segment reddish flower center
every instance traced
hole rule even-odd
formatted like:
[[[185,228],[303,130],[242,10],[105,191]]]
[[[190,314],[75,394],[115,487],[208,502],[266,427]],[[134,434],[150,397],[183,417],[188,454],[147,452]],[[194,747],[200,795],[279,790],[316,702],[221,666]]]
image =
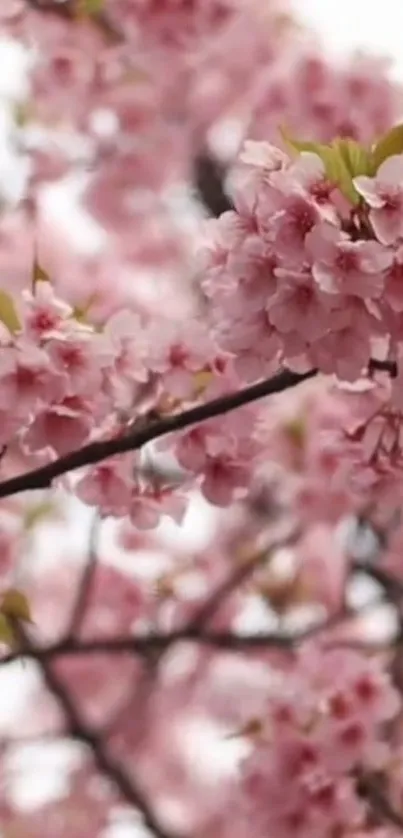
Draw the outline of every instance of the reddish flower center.
[[[180,344],[175,344],[170,347],[169,358],[170,362],[173,367],[178,367],[182,368],[184,367],[189,356],[189,354],[185,348]]]
[[[358,262],[357,255],[355,252],[347,250],[340,250],[336,258],[336,264],[338,269],[344,273],[347,274],[357,270],[358,268]]]

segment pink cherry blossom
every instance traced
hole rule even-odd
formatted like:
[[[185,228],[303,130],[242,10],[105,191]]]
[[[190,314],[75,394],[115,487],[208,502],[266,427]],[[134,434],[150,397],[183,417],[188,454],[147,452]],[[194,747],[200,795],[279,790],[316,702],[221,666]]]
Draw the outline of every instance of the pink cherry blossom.
[[[331,294],[347,294],[365,298],[369,297],[376,298],[380,296],[383,290],[384,282],[384,272],[392,263],[392,254],[378,243],[365,241],[353,242],[344,234],[337,230],[334,226],[328,224],[316,228],[309,238],[308,248],[312,254],[313,262],[312,273],[320,288],[324,291]]]
[[[403,234],[402,216],[403,196],[403,155],[393,155],[384,161],[379,168],[375,178],[363,176],[355,178],[354,183],[358,191],[370,208],[369,217],[376,236],[380,242],[387,245],[395,243]]]

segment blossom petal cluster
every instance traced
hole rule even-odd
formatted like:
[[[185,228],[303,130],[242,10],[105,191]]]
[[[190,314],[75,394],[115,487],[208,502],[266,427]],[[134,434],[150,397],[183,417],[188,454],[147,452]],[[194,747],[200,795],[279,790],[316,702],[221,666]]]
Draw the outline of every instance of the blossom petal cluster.
[[[268,144],[249,142],[241,155],[239,173],[234,189],[235,209],[212,221],[203,258],[203,286],[211,305],[211,314],[218,343],[233,355],[239,377],[244,381],[272,373],[275,368],[284,363],[298,369],[317,368],[325,374],[335,373],[341,379],[353,381],[365,371],[375,341],[383,340],[386,346],[397,345],[401,341],[397,275],[403,238],[401,226],[402,155],[393,155],[383,162],[374,176],[356,176],[352,185],[360,199],[351,204],[342,193],[339,182],[328,175],[323,160],[314,152],[303,152],[293,159]]]

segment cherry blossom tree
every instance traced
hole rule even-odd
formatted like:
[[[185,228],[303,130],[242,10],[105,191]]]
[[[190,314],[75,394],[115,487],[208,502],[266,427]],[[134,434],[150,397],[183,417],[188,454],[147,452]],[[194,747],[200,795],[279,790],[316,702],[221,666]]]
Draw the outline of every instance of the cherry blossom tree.
[[[403,831],[403,567],[402,562],[403,128],[400,124],[403,96],[384,63],[362,54],[342,64],[330,63],[322,47],[274,0],[2,0],[0,54],[11,51],[22,73],[0,84],[0,114],[12,179],[3,178],[0,224],[0,630],[3,695],[21,678],[21,694],[10,718],[0,720],[0,832],[8,838],[106,838],[143,833],[160,838],[246,838],[252,828],[258,838],[393,838]],[[55,217],[55,197],[67,201],[67,217]],[[180,537],[187,529],[203,531],[200,541]],[[46,761],[54,758],[53,785],[48,788]]]

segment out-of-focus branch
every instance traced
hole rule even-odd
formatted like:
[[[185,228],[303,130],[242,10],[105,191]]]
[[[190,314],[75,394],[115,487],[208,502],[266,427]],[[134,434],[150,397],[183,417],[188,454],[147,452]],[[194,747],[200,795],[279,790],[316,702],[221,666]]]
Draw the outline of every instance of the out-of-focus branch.
[[[295,529],[287,536],[285,536],[267,545],[262,549],[253,555],[249,560],[242,563],[232,571],[229,575],[217,588],[200,608],[198,612],[190,622],[187,627],[187,631],[202,633],[203,628],[212,620],[221,606],[232,593],[240,588],[243,583],[247,581],[257,569],[268,562],[275,551],[280,548],[295,543],[300,533]]]
[[[218,217],[223,213],[234,208],[232,204],[225,192],[224,185],[225,172],[222,166],[214,160],[208,154],[198,156],[195,162],[194,171],[194,176],[196,191],[203,205],[208,211],[211,216]]]
[[[403,815],[393,807],[378,781],[375,775],[364,774],[358,779],[358,790],[360,794],[368,803],[379,824],[389,823],[392,824],[400,830],[403,830]]]
[[[179,643],[195,643],[208,647],[238,651],[251,648],[290,648],[301,638],[283,633],[260,633],[244,635],[238,635],[231,632],[207,632],[189,629],[184,629],[162,634],[155,633],[141,637],[132,637],[128,636],[109,638],[96,638],[92,640],[79,640],[71,638],[43,647],[21,646],[18,652],[10,653],[1,659],[0,664],[4,665],[25,657],[40,661],[45,660],[52,660],[58,657],[81,655],[102,654],[125,654],[129,652],[145,656],[155,653],[160,653]]]
[[[366,603],[357,610],[333,613],[329,617],[298,632],[259,632],[240,635],[230,631],[213,631],[192,625],[167,633],[153,633],[142,636],[101,637],[90,640],[80,640],[70,637],[44,647],[21,643],[18,651],[5,656],[0,662],[4,665],[25,657],[35,660],[53,660],[57,657],[90,655],[95,654],[106,655],[134,653],[143,656],[161,653],[180,643],[193,643],[216,649],[238,652],[273,648],[286,651],[292,651],[305,641],[318,635],[334,629],[385,602],[383,597],[374,602]]]
[[[85,616],[91,591],[92,583],[96,567],[98,535],[101,521],[97,511],[93,518],[90,529],[88,551],[83,571],[79,580],[76,598],[73,607],[69,627],[67,633],[67,637],[78,635]]]
[[[123,767],[110,756],[104,744],[101,736],[90,727],[81,715],[64,684],[55,672],[50,660],[45,657],[38,658],[30,645],[28,638],[24,637],[25,644],[28,650],[31,650],[39,665],[46,687],[55,698],[65,715],[69,735],[90,749],[95,764],[99,770],[117,789],[126,803],[136,808],[141,814],[146,826],[156,838],[177,838],[161,824],[146,796],[132,776],[127,773]]]

